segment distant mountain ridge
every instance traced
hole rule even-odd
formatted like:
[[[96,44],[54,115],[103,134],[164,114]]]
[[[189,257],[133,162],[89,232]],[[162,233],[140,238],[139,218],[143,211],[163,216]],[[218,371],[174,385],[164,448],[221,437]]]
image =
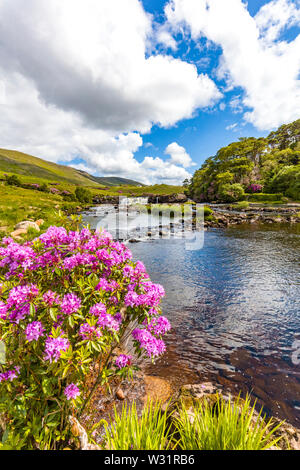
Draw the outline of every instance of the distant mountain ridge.
[[[100,185],[109,187],[114,186],[126,185],[139,186],[145,186],[141,183],[130,179],[122,178],[117,176],[107,177],[100,177],[91,175],[84,171],[75,169],[75,168],[50,162],[40,158],[17,151],[4,149],[0,149],[0,170],[20,175],[33,176],[45,179],[51,181],[57,181],[68,182],[76,185],[87,186],[98,186]]]

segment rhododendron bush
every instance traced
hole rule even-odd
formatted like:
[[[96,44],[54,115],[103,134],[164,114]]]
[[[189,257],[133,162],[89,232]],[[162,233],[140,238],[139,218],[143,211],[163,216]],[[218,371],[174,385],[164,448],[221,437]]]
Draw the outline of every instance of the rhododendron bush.
[[[0,241],[0,339],[6,345],[6,363],[0,366],[0,409],[7,425],[6,434],[14,437],[16,447],[25,448],[60,449],[70,440],[69,424],[69,414],[80,418],[97,385],[103,385],[116,375],[125,378],[133,374],[134,358],[126,354],[120,354],[116,357],[113,353],[122,340],[131,333],[136,355],[157,358],[166,350],[162,337],[170,328],[168,320],[161,316],[160,302],[164,294],[162,286],[151,282],[142,263],[133,261],[131,253],[124,244],[114,241],[108,232],[91,232],[87,227],[80,230],[68,230],[62,227],[50,227],[47,231],[34,240],[21,245],[9,237]],[[98,364],[98,376],[90,390],[87,379],[94,364]]]

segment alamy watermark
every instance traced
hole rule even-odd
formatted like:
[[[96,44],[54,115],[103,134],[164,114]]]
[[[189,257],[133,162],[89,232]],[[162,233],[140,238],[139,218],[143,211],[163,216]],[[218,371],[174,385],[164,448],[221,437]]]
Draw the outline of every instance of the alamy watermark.
[[[300,363],[300,340],[294,340],[293,344],[292,345],[292,350],[293,350],[291,358],[294,365],[299,365]]]
[[[0,365],[6,363],[6,350],[5,343],[1,341],[0,342]]]

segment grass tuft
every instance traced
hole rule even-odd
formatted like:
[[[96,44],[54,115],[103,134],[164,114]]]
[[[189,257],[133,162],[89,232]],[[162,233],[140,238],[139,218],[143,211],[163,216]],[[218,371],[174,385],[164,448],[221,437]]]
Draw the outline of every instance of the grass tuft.
[[[233,401],[230,400],[226,401],[221,397],[218,398],[216,404],[212,406],[206,401],[195,406],[194,411],[194,419],[191,419],[190,411],[183,407],[179,409],[179,415],[175,422],[176,429],[180,436],[179,444],[179,448],[186,450],[265,450],[271,447],[276,446],[280,438],[274,438],[274,433],[281,425],[273,426],[272,419],[266,420],[265,416],[262,416],[262,410],[256,416],[255,411],[255,404],[251,407],[248,395],[244,401],[239,397]]]
[[[120,415],[115,408],[114,415],[114,420],[110,420],[110,426],[104,419],[103,422],[105,429],[105,434],[106,448],[113,450],[166,450],[170,448],[172,436],[170,430],[170,425],[168,425],[168,419],[169,413],[167,408],[166,412],[161,410],[161,404],[157,402],[148,401],[142,412],[141,416],[138,415],[135,403],[128,407],[126,403],[123,407]]]

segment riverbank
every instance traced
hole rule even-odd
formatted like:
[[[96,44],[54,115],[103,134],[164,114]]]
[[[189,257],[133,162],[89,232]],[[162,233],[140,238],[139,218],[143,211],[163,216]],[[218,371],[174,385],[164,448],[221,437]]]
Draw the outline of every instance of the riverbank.
[[[133,402],[140,416],[149,402],[159,403],[162,412],[169,411],[168,426],[174,431],[175,422],[179,415],[180,411],[184,406],[193,424],[196,412],[199,406],[208,406],[212,411],[217,405],[218,401],[222,400],[224,404],[231,404],[242,409],[248,399],[250,406],[255,406],[255,400],[246,393],[245,397],[239,393],[232,394],[231,391],[211,382],[206,382],[195,384],[188,384],[175,388],[166,380],[158,376],[150,376],[142,372],[135,373],[131,381],[127,381],[117,385],[111,395],[106,394],[100,389],[91,406],[92,410],[81,422],[84,426],[80,429],[84,432],[85,426],[88,430],[100,422],[114,420],[115,412],[121,416],[124,407],[130,407]],[[271,416],[270,428],[266,433],[275,428],[272,439],[278,439],[276,446],[272,446],[269,450],[300,450],[300,430],[292,425],[277,418]],[[93,439],[96,445],[91,447],[87,439],[81,439],[86,447],[80,448],[100,450],[103,443],[104,430],[101,425],[93,435]],[[250,420],[253,428],[264,419],[264,412],[256,407]]]
[[[234,225],[247,224],[256,224],[260,223],[271,224],[284,223],[293,224],[300,223],[300,204],[294,203],[295,204],[277,205],[268,205],[250,204],[249,207],[242,208],[231,204],[208,204],[207,206],[213,210],[212,217],[205,219],[205,227],[226,227]]]

